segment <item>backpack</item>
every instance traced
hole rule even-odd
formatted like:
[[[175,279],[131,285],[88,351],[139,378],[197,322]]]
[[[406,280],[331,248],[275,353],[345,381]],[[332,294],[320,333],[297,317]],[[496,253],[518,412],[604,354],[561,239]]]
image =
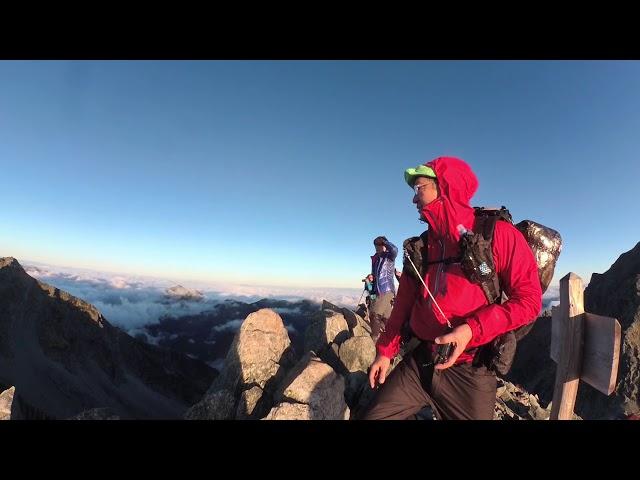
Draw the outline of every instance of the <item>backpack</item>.
[[[502,291],[493,261],[492,242],[496,221],[506,221],[513,224],[512,216],[503,205],[500,209],[475,207],[476,221],[474,227],[476,233],[466,231],[461,234],[461,253],[459,257],[450,257],[439,261],[427,262],[426,251],[428,231],[423,232],[419,237],[411,237],[402,244],[405,250],[403,274],[408,274],[420,282],[414,269],[407,260],[408,256],[424,278],[429,263],[455,263],[460,262],[462,269],[469,280],[480,285],[489,303],[501,303],[506,297]],[[560,234],[553,229],[529,220],[524,220],[513,226],[524,236],[534,255],[538,269],[538,276],[544,294],[553,276],[556,261],[561,251],[562,243]],[[533,327],[535,321],[500,335],[488,344],[478,347],[472,363],[476,366],[483,365],[495,372],[506,376],[514,360],[517,344]]]

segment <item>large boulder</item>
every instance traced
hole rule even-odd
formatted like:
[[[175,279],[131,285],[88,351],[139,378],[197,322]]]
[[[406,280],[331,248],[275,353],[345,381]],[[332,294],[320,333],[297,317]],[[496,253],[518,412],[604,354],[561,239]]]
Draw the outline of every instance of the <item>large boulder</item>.
[[[622,347],[615,396],[606,397],[591,387],[586,388],[580,387],[583,391],[579,398],[584,404],[584,413],[591,418],[595,417],[600,418],[612,414],[624,416],[640,413],[640,241],[633,249],[621,255],[608,271],[602,274],[594,273],[589,284],[585,290],[585,310],[595,314],[617,318],[622,328]]]
[[[276,312],[270,309],[262,309],[249,315],[242,324],[236,336],[226,357],[223,372],[214,383],[214,390],[222,386],[228,387],[230,391],[235,391],[239,385],[243,391],[245,386],[256,385],[264,390],[268,382],[284,372],[282,362],[291,362],[293,358],[290,347],[291,343],[287,331],[281,318]]]
[[[226,357],[224,367],[209,389],[208,394],[202,401],[208,403],[209,407],[194,406],[189,413],[190,418],[197,418],[198,412],[204,412],[210,419],[213,411],[216,418],[220,417],[219,410],[227,416],[226,404],[223,408],[213,407],[213,402],[226,401],[231,398],[231,417],[246,419],[257,419],[265,415],[272,406],[272,395],[276,387],[282,380],[286,372],[294,363],[294,355],[288,333],[280,316],[271,309],[262,309],[247,316],[236,335]],[[225,395],[220,398],[212,399],[210,395],[225,390],[230,396]]]

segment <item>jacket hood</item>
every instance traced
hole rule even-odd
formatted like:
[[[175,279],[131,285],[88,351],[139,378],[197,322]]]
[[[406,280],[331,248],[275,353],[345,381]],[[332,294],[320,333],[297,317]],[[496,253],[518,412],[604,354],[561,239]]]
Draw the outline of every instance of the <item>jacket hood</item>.
[[[470,203],[471,199],[477,190],[479,184],[476,176],[467,163],[456,157],[439,157],[425,164],[433,169],[436,174],[440,193],[439,197],[422,209],[422,214],[429,224],[430,230],[437,237],[456,243],[460,237],[457,228],[458,224],[462,224],[468,229],[472,229],[474,220],[474,210]]]

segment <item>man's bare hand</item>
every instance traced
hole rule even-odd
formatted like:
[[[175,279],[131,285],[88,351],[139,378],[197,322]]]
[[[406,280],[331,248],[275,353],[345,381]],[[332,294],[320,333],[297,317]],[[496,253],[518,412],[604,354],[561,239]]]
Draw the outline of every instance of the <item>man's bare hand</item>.
[[[433,341],[437,344],[455,343],[454,349],[446,363],[436,365],[434,368],[438,370],[442,370],[452,366],[460,355],[465,349],[472,337],[472,331],[468,324],[465,323],[453,329],[450,333],[438,337]]]
[[[381,355],[377,355],[369,370],[369,380],[371,388],[374,389],[377,384],[382,384],[385,382],[388,369],[390,365],[390,359],[386,357]]]

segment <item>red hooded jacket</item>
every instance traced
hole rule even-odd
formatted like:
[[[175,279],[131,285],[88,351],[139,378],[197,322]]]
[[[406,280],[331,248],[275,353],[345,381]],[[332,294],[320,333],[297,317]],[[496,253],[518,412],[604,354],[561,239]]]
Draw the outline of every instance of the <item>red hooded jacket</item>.
[[[459,263],[446,264],[440,263],[429,265],[424,279],[443,312],[454,328],[466,322],[471,328],[472,336],[466,350],[488,343],[498,336],[535,320],[541,309],[542,295],[536,263],[532,252],[524,237],[513,225],[499,220],[495,226],[492,249],[496,271],[502,288],[508,297],[507,301],[501,304],[489,304],[480,286],[469,281],[464,274]],[[477,177],[463,160],[451,157],[440,157],[426,164],[436,172],[441,196],[422,209],[422,214],[429,224],[427,255],[429,262],[459,255],[459,235],[457,227],[460,223],[467,229],[474,231],[475,216],[470,201],[478,186]],[[447,332],[446,321],[432,302],[423,285],[409,275],[401,275],[398,292],[391,315],[376,345],[379,354],[391,358],[398,353],[400,344],[400,330],[405,321],[409,320],[411,329],[418,338],[430,341]],[[466,351],[461,354],[456,363],[470,362],[474,355]]]

